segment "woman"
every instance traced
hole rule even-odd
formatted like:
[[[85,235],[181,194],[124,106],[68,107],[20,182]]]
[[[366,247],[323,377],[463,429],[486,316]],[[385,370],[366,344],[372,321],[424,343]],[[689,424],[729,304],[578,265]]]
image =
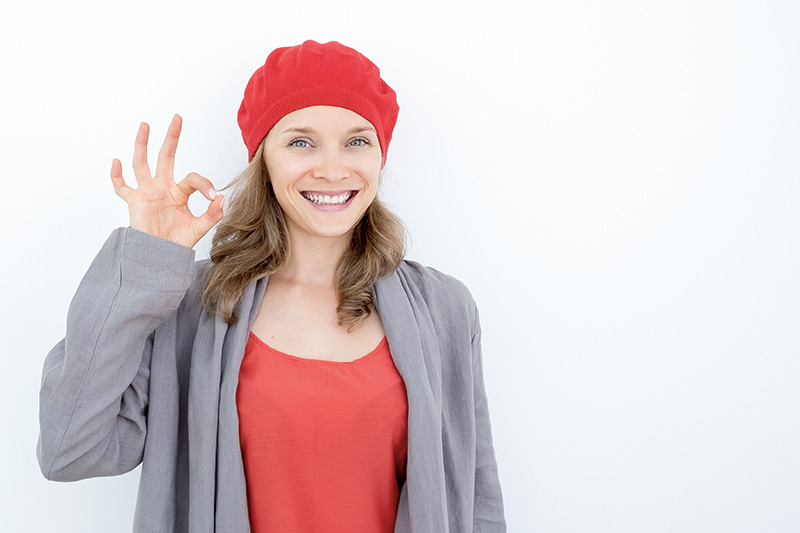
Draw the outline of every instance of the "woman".
[[[403,259],[403,227],[375,196],[398,111],[394,91],[381,79],[378,68],[358,52],[340,44],[310,42],[275,50],[247,83],[238,119],[250,159],[222,216],[223,196],[216,194],[210,181],[194,173],[176,184],[171,173],[181,125],[178,115],[171,123],[152,178],[146,160],[148,125],[140,126],[133,158],[137,189],[125,185],[119,160],[113,160],[111,177],[115,190],[129,205],[131,225],[114,231],[87,272],[70,306],[66,337],[46,357],[41,393],[38,457],[44,476],[58,481],[119,474],[142,464],[134,531],[349,531],[421,532],[506,531],[481,369],[480,334],[477,310],[468,290],[453,278]],[[209,261],[194,262],[193,245],[219,221]],[[211,200],[206,213],[196,218],[187,209],[187,199],[196,190]]]

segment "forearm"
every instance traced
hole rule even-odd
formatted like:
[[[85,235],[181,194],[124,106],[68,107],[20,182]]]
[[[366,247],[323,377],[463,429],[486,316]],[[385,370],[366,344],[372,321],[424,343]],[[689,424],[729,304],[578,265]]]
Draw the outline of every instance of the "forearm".
[[[189,249],[128,229],[117,229],[108,239],[81,282],[68,312],[66,337],[53,348],[45,360],[40,396],[40,436],[37,453],[42,471],[46,478],[66,480],[120,473],[132,469],[140,462],[146,430],[146,411],[149,382],[150,335],[179,305],[192,279],[194,252]]]

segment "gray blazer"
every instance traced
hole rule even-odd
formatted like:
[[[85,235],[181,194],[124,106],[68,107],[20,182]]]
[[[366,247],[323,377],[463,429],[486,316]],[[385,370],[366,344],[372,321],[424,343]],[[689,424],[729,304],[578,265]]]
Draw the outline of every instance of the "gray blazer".
[[[66,481],[125,473],[142,464],[134,527],[135,532],[249,532],[245,477],[240,449],[235,398],[239,370],[251,324],[259,308],[268,280],[253,282],[243,296],[239,321],[231,326],[202,310],[201,299],[205,261],[194,263],[194,251],[128,228],[115,229],[86,273],[68,310],[66,337],[54,347],[45,359],[40,396],[40,433],[36,456],[46,479]],[[376,307],[384,325],[394,362],[406,385],[409,406],[407,479],[401,491],[395,533],[504,532],[506,528],[483,379],[478,314],[474,301],[465,286],[453,278],[408,260],[393,274],[376,282],[374,289]]]

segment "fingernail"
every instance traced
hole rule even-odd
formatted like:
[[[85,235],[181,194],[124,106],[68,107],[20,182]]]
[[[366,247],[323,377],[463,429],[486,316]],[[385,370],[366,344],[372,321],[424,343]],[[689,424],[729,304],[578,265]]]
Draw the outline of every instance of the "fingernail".
[[[213,199],[217,196],[217,193],[214,188],[210,189],[208,195],[209,193],[210,198]]]

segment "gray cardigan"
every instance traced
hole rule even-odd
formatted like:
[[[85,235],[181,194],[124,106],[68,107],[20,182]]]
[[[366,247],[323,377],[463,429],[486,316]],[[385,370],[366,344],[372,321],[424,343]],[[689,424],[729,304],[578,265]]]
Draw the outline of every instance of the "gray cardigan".
[[[202,310],[201,295],[206,261],[194,262],[194,251],[128,228],[115,229],[86,273],[68,310],[66,337],[53,348],[45,360],[40,395],[40,436],[36,454],[46,479],[65,481],[124,473],[142,464],[134,527],[135,532],[249,532],[245,477],[240,449],[235,398],[239,369],[249,331],[267,285],[266,278],[250,284],[243,296],[239,321],[231,326]],[[506,529],[482,372],[478,313],[472,297],[461,282],[434,270],[406,260],[395,273],[375,283],[375,304],[383,322],[395,365],[405,382],[409,406],[407,479],[401,491],[395,533],[502,532]]]

